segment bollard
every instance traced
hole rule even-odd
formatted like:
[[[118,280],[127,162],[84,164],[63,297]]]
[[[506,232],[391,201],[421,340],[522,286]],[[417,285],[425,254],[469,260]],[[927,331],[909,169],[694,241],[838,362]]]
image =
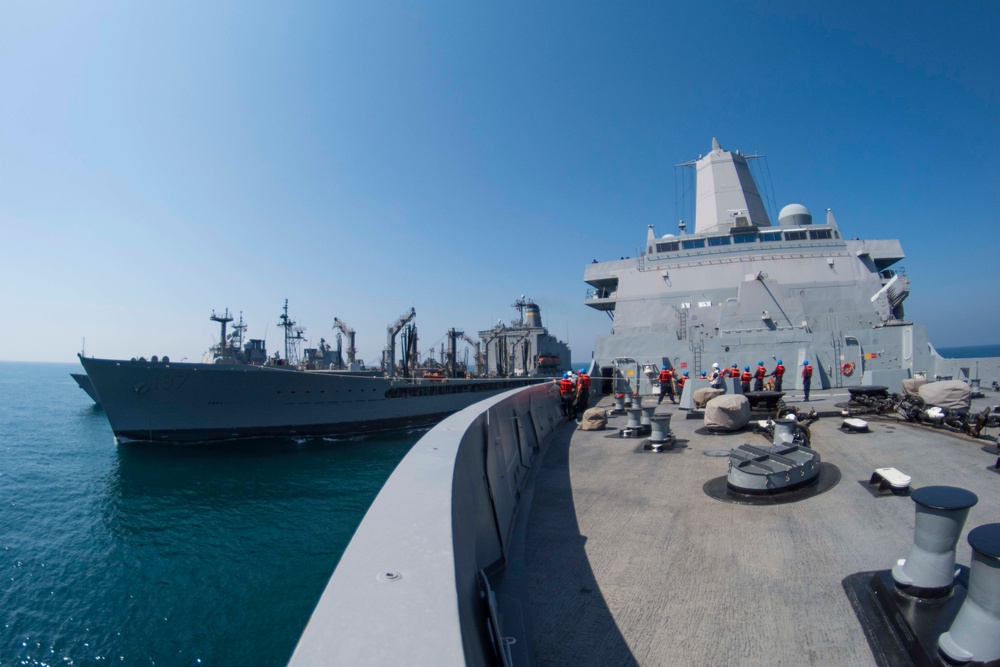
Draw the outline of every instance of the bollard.
[[[642,412],[640,420],[640,424],[643,426],[651,426],[652,417],[658,407],[655,403],[650,405],[641,407]]]
[[[964,601],[950,629],[938,638],[938,648],[953,661],[985,663],[1000,659],[1000,524],[994,523],[977,527],[969,533],[968,540],[973,552],[967,597]]]
[[[614,400],[614,404],[613,411],[619,413],[624,411],[624,394],[617,394]]]
[[[651,431],[649,439],[650,448],[657,452],[669,441],[673,441],[673,436],[670,430],[670,426],[671,414],[667,413],[654,414],[651,419]]]
[[[640,428],[640,425],[642,409],[638,407],[633,407],[625,409],[628,416],[626,428],[632,430]]]
[[[892,568],[891,575],[896,585],[901,591],[919,598],[940,598],[950,594],[955,576],[955,548],[969,511],[978,501],[978,497],[968,490],[947,486],[930,486],[913,491],[911,497],[915,504],[914,542],[906,558]]]

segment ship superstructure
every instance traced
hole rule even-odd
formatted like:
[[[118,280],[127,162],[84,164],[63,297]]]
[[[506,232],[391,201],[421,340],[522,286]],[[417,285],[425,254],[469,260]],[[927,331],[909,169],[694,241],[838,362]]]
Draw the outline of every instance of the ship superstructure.
[[[1000,376],[1000,359],[976,360],[944,359],[933,350],[923,326],[906,320],[903,306],[911,285],[899,262],[905,257],[898,239],[865,240],[844,238],[830,208],[818,223],[804,205],[792,204],[781,209],[775,226],[770,219],[747,163],[755,157],[727,151],[714,139],[711,153],[685,165],[697,171],[695,230],[689,234],[682,220],[677,233],[658,236],[650,225],[644,247],[637,257],[588,264],[583,278],[590,287],[584,303],[609,314],[613,321],[613,334],[597,338],[594,355],[596,367],[610,368],[616,359],[628,358],[643,366],[666,364],[695,375],[715,363],[742,368],[764,359],[770,368],[780,359],[789,370],[785,387],[801,384],[797,367],[808,359],[816,370],[813,386],[838,387],[865,384],[892,384],[921,373],[930,378],[969,379]]]
[[[478,332],[486,347],[483,355],[487,373],[500,376],[555,376],[571,369],[571,353],[569,347],[550,334],[542,324],[541,309],[535,302],[522,295],[512,306],[519,314],[508,326],[499,321],[494,328]]]

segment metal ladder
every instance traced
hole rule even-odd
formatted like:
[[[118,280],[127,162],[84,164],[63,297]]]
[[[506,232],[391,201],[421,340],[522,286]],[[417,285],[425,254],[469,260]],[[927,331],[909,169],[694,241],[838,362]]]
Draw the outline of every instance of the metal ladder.
[[[840,331],[830,332],[833,339],[834,365],[833,374],[835,378],[835,388],[843,388],[843,376],[840,367],[843,362],[841,358],[842,354],[843,341],[843,337]]]

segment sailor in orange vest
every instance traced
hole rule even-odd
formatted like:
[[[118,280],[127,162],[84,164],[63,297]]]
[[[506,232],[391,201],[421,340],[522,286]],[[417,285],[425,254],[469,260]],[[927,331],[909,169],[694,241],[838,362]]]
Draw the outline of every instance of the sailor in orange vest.
[[[669,395],[671,404],[675,404],[675,394],[673,386],[673,371],[667,366],[663,364],[659,377],[660,394],[657,403],[661,404],[665,394]]]
[[[568,419],[572,413],[572,407],[574,398],[575,390],[574,384],[571,378],[571,373],[567,371],[559,383],[560,397],[564,414]]]
[[[782,391],[782,379],[785,372],[785,368],[783,365],[783,361],[779,359],[776,366],[774,370],[771,374],[775,379],[775,384],[774,391]]]
[[[750,382],[752,378],[749,366],[745,366],[744,370],[740,377],[743,393],[750,393]]]
[[[682,394],[685,384],[689,376],[689,372],[685,371],[680,378],[677,379],[678,397]]]
[[[738,365],[734,363],[730,369],[728,369],[729,373],[727,377],[733,378],[738,380],[741,374],[738,368]]]
[[[589,397],[591,381],[590,376],[586,374],[584,369],[580,369],[578,376],[575,403],[574,418],[580,416],[587,408],[589,404]]]
[[[754,384],[754,391],[763,391],[763,381],[767,374],[763,361],[759,361],[754,376],[755,381]]]
[[[804,396],[804,401],[809,402],[809,397],[811,380],[813,369],[808,360],[803,361],[802,373]]]

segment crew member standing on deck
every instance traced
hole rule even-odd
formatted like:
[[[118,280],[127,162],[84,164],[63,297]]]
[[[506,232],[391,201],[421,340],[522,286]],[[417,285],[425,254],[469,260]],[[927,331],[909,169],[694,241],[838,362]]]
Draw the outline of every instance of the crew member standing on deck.
[[[560,397],[564,416],[568,418],[571,416],[573,408],[574,392],[574,385],[571,379],[571,374],[567,370],[559,383]]]
[[[661,404],[665,394],[669,395],[671,404],[675,404],[675,394],[673,386],[673,371],[668,366],[663,365],[659,378],[660,394],[657,403]]]
[[[764,365],[763,361],[759,361],[754,376],[754,391],[763,391],[763,385],[764,379],[767,375],[766,369]]]
[[[804,401],[809,402],[809,397],[811,380],[813,369],[808,360],[803,361],[802,373],[804,397]]]
[[[686,381],[687,381],[689,376],[689,372],[685,371],[682,375],[677,381],[678,394],[678,398],[682,395]]]
[[[779,392],[782,391],[782,379],[785,372],[785,368],[781,359],[777,359],[777,364],[774,370],[771,374],[775,379],[775,385],[774,390]]]
[[[738,365],[734,363],[729,370],[729,377],[735,379],[739,379],[741,375]]]
[[[722,384],[722,377],[720,372],[718,363],[714,363],[712,367],[712,371],[708,378],[710,387],[715,388],[721,388]]]
[[[740,377],[742,389],[745,394],[750,392],[750,382],[752,378],[749,366],[745,366],[744,370]]]
[[[590,376],[586,373],[584,369],[580,369],[577,382],[575,409],[575,413],[574,417],[581,415],[587,408],[589,404],[590,385],[591,383]]]

